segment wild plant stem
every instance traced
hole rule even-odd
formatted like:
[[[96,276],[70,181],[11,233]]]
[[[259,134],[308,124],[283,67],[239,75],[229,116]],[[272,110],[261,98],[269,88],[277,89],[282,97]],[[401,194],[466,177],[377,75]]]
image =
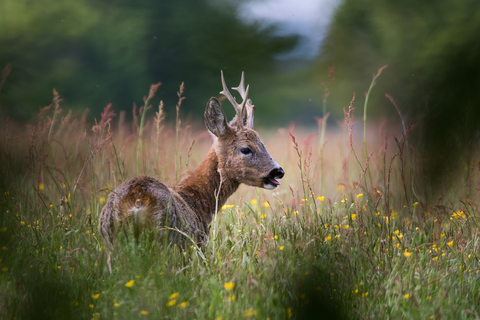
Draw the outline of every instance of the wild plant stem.
[[[364,125],[364,141],[363,141],[366,160],[368,157],[368,152],[366,134],[366,130],[367,110],[369,97],[372,90],[376,83],[377,78],[381,75],[382,71],[388,66],[386,65],[380,68],[376,74],[374,74],[373,78],[368,90],[365,98],[364,109],[364,115],[363,119]],[[372,200],[372,196],[371,198],[370,193],[368,190],[367,180],[365,175],[364,179],[365,187],[367,194],[369,198],[369,206],[371,210],[372,211],[373,211],[372,204],[371,205]],[[372,193],[371,193],[373,196],[373,183],[370,168],[368,165],[367,169],[370,182],[370,185]]]
[[[373,87],[378,76],[378,74],[373,78],[365,98],[364,109],[363,124],[364,122],[364,142],[363,140],[365,155],[366,159],[368,157],[368,153],[366,135],[366,130],[367,112],[367,108],[368,104],[369,96]],[[370,168],[368,167],[367,169],[372,190],[373,192],[373,186]],[[364,178],[365,184],[365,188],[368,194],[368,188],[367,183],[366,176]]]
[[[146,97],[142,112],[139,130],[138,137],[137,151],[136,155],[137,169],[137,174],[140,174],[140,156],[142,152],[143,154],[143,132],[146,112],[149,104],[150,97]]]
[[[327,118],[326,113],[326,104],[327,100],[325,96],[322,105],[323,109],[322,128],[321,127],[320,140],[320,175],[321,179],[320,184],[320,191],[322,195],[323,193],[324,181],[324,157],[323,159],[324,151],[325,140],[326,126],[326,122]]]
[[[179,112],[182,102],[185,98],[186,97],[182,97],[182,96],[184,89],[184,83],[182,82],[180,86],[179,92],[177,92],[177,95],[179,99],[178,102],[176,106],[176,117],[175,138],[175,183],[178,183],[178,169],[180,166],[180,162],[178,158],[178,154],[179,150],[178,145],[178,140],[181,122],[179,118]]]
[[[125,179],[123,175],[119,161],[117,152],[114,144],[113,141],[112,137],[110,135],[110,140],[112,144],[113,149],[115,154],[117,166],[122,179],[123,182]]]

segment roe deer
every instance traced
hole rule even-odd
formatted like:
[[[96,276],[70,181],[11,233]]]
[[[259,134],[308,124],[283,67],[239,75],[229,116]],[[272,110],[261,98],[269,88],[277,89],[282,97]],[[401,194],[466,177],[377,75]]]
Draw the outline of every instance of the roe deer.
[[[239,87],[233,89],[239,92],[243,100],[241,104],[237,103],[226,86],[222,70],[221,77],[223,89],[220,93],[226,97],[235,108],[236,116],[228,123],[219,101],[213,97],[208,101],[205,112],[205,123],[213,138],[214,142],[205,159],[190,176],[181,181],[178,185],[170,188],[153,178],[145,176],[139,176],[126,181],[110,194],[99,218],[99,232],[109,245],[113,244],[115,230],[117,225],[130,219],[142,222],[141,228],[150,226],[154,228],[170,227],[186,233],[198,243],[205,243],[209,232],[209,224],[218,210],[237,189],[241,183],[267,189],[275,189],[280,183],[276,180],[284,177],[284,171],[272,158],[257,133],[253,128],[254,112],[255,108],[248,96],[249,86],[245,89],[243,72]],[[186,240],[179,232],[173,231],[169,233],[169,242],[180,244]]]

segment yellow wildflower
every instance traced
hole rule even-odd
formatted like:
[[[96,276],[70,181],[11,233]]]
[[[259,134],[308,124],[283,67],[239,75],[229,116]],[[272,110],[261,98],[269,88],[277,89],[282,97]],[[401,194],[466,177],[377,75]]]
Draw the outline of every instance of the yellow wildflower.
[[[326,198],[323,196],[319,196],[321,197],[317,197],[318,202],[319,201],[322,201]]]
[[[363,195],[363,193],[361,193],[356,196],[357,198],[361,198]]]
[[[125,284],[126,285],[124,286],[129,288],[133,286],[135,282],[134,280],[131,280]]]
[[[397,234],[399,233],[399,230],[396,230],[392,233]]]
[[[21,225],[25,225],[25,222],[23,221],[20,222]]]
[[[143,310],[139,312],[141,313],[139,314],[144,315],[148,315],[148,311]]]
[[[97,294],[92,295],[93,300],[94,299],[98,299],[100,295],[100,294],[97,293]]]
[[[94,308],[94,305],[92,304],[89,305],[90,308]]]
[[[121,304],[115,303],[114,302],[114,307],[119,307],[120,305]]]
[[[268,203],[266,200],[263,204],[264,207],[266,208],[270,207],[269,201]]]
[[[53,204],[50,204],[50,208],[53,208]]]
[[[407,259],[408,258],[412,255],[412,252],[408,252],[406,248],[405,250],[404,255]]]
[[[7,227],[5,227],[1,229],[2,232],[6,232],[7,231]]]
[[[411,296],[409,294],[405,294],[403,297],[405,299],[407,299]]]
[[[276,235],[275,234],[274,239],[278,239],[278,235]]]
[[[8,272],[8,267],[4,267],[2,270],[6,272],[7,270]]]
[[[99,203],[101,204],[105,203],[106,200],[104,196],[102,196],[101,198],[100,196]]]
[[[232,290],[234,288],[235,284],[234,282],[227,282],[224,284],[224,288],[227,290]]]
[[[418,205],[419,203],[418,202],[414,202],[413,205],[414,207]]]
[[[297,215],[298,213],[298,211],[294,211],[294,215]]]
[[[344,203],[346,203],[344,202],[348,199],[344,198],[346,199],[342,199],[341,202]]]
[[[356,214],[352,214],[351,217],[352,221],[354,221],[356,217]]]
[[[256,199],[252,199],[251,201],[250,199],[250,205],[256,205],[257,204],[257,200]]]
[[[166,305],[167,307],[174,306],[176,304],[176,300],[170,300]]]
[[[174,292],[176,293],[171,294],[168,299],[170,300],[173,299],[177,298],[179,296],[179,292]]]
[[[44,186],[43,183],[40,183],[39,186],[39,190],[44,190]]]
[[[224,204],[221,209],[224,210],[227,208],[226,204],[225,206]]]
[[[234,295],[232,295],[228,297],[227,300],[230,301],[235,301],[236,300],[236,296]]]
[[[189,302],[187,301],[185,302],[183,302],[178,305],[178,308],[184,308],[188,306],[189,304]]]
[[[279,249],[282,251],[284,248],[284,246],[280,246]]]
[[[344,228],[347,229],[349,228],[349,225],[345,225]]]
[[[331,236],[329,236],[325,237],[326,242],[327,241],[330,241],[331,240]]]
[[[449,247],[453,247],[453,240],[447,243],[447,244]]]
[[[244,311],[243,316],[247,318],[252,317],[256,317],[257,315],[257,311],[254,309],[249,309]]]

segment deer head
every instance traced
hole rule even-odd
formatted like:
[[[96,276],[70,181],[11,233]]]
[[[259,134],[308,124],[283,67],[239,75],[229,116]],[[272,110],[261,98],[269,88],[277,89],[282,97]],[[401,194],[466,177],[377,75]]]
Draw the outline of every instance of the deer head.
[[[221,175],[222,179],[230,179],[236,182],[267,189],[275,189],[280,183],[276,180],[283,178],[285,172],[274,160],[270,155],[258,134],[254,129],[254,114],[255,108],[248,96],[249,86],[245,89],[243,71],[239,86],[233,89],[239,92],[242,98],[242,102],[238,104],[235,99],[230,93],[225,83],[222,70],[221,77],[223,89],[220,93],[224,95],[230,102],[233,106],[236,112],[236,116],[228,123],[224,112],[219,101],[215,98],[212,98],[208,101],[205,112],[205,123],[207,128],[214,137],[214,147],[218,162],[218,170]]]

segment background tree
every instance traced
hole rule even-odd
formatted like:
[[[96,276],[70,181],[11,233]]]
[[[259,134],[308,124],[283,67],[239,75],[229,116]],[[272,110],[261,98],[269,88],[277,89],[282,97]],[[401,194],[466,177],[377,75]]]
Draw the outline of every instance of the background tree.
[[[417,135],[416,144],[423,153],[425,180],[425,186],[441,186],[445,178],[455,178],[461,167],[463,174],[468,172],[469,153],[474,143],[478,148],[478,134],[480,114],[478,91],[480,87],[480,23],[480,2],[472,0],[412,1],[347,0],[339,7],[323,48],[321,58],[314,69],[316,74],[334,64],[336,68],[336,79],[331,93],[332,104],[345,106],[353,90],[359,94],[368,88],[372,73],[385,63],[389,65],[379,81],[369,107],[372,111],[369,116],[380,118],[395,111],[390,102],[384,97],[384,93],[390,93],[398,103],[408,120],[415,118],[415,122],[421,126],[415,130]],[[362,106],[364,95],[357,94],[356,106]]]
[[[237,14],[237,7],[227,2],[216,3],[206,0],[194,1],[190,0],[168,1],[141,0],[134,3],[122,0],[114,1],[69,0],[32,2],[24,0],[7,0],[0,4],[0,48],[0,66],[11,64],[12,71],[2,91],[1,99],[3,112],[18,119],[27,119],[35,115],[41,107],[49,104],[54,86],[60,92],[65,101],[65,107],[80,111],[87,107],[97,116],[107,103],[112,102],[115,109],[131,110],[132,102],[140,103],[151,83],[162,82],[158,96],[168,105],[176,105],[176,92],[181,82],[185,81],[187,99],[182,106],[186,112],[198,116],[203,114],[204,104],[212,95],[219,94],[211,88],[221,89],[219,81],[220,69],[224,69],[228,83],[237,83],[241,71],[246,71],[250,84],[261,74],[271,74],[274,66],[272,61],[277,54],[293,47],[296,41],[295,37],[284,38],[275,36],[272,28],[260,28],[256,25],[242,23]]]

